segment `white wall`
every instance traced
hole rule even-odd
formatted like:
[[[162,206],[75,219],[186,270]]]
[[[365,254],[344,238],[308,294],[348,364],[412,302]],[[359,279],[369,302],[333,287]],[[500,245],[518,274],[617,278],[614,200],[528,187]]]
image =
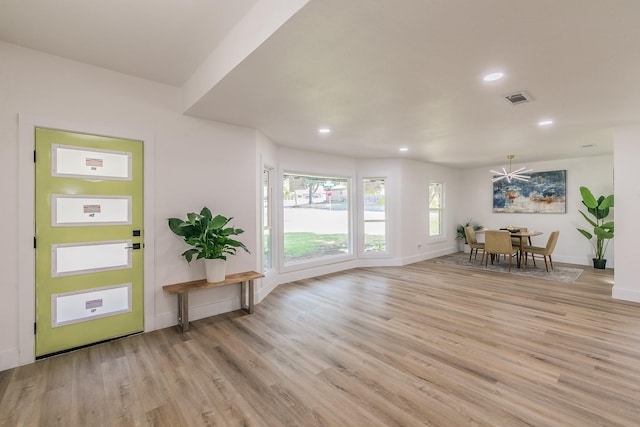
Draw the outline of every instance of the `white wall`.
[[[229,271],[261,270],[260,245],[261,170],[264,163],[274,166],[275,201],[281,197],[280,175],[284,170],[352,177],[355,187],[363,176],[386,176],[389,186],[390,252],[381,258],[358,258],[357,253],[336,264],[312,266],[289,272],[275,271],[259,284],[258,301],[280,283],[363,265],[398,265],[435,256],[434,246],[406,249],[403,240],[425,226],[425,193],[430,171],[451,180],[454,172],[436,166],[400,160],[360,160],[279,147],[256,130],[186,117],[180,113],[178,89],[0,42],[0,126],[0,150],[4,165],[0,173],[3,184],[0,193],[8,209],[0,210],[0,220],[7,224],[23,224],[6,228],[3,241],[6,250],[0,260],[3,277],[1,284],[0,321],[15,326],[0,330],[0,370],[33,360],[33,335],[31,331],[33,316],[33,252],[29,247],[32,237],[32,163],[28,160],[33,141],[25,121],[31,126],[43,125],[77,131],[144,139],[145,147],[145,235],[146,249],[145,312],[146,330],[174,325],[177,315],[175,296],[167,296],[161,289],[163,285],[205,277],[203,266],[198,262],[189,266],[179,255],[185,248],[183,242],[169,231],[165,221],[171,216],[181,217],[206,205],[215,212],[234,217],[233,225],[245,229],[242,239],[251,249],[251,255],[242,253],[230,259]],[[193,293],[190,299],[190,316],[195,319],[239,308],[238,291],[234,286]],[[276,211],[274,236],[278,235],[280,212]],[[359,226],[356,220],[352,226],[357,236]],[[354,206],[358,206],[356,193],[352,192]],[[20,136],[18,129],[28,130]]]
[[[640,188],[638,184],[638,178],[640,174],[638,163],[640,156],[640,126],[617,129],[614,135],[614,162],[617,178],[615,184],[615,224],[616,228],[614,242],[617,255],[616,259],[615,282],[612,293],[613,297],[633,301],[640,302],[640,281],[638,277],[638,270],[635,264],[638,260],[638,250],[635,236],[640,235],[640,223],[637,216],[640,211]]]
[[[401,203],[402,231],[402,257],[405,262],[415,262],[457,251],[455,228],[455,220],[458,216],[461,192],[463,187],[460,177],[461,171],[428,163],[406,160],[402,161],[402,199]],[[445,211],[444,226],[445,234],[444,238],[429,238],[427,229],[428,185],[430,181],[440,182],[444,184],[445,192]]]
[[[241,239],[251,248],[251,254],[242,253],[230,260],[229,271],[261,270],[260,246],[261,232],[261,171],[264,164],[274,166],[274,202],[281,199],[280,177],[283,171],[311,173],[351,177],[357,189],[363,177],[383,177],[387,178],[389,253],[378,257],[354,255],[335,264],[308,266],[297,270],[281,271],[275,259],[275,269],[259,286],[258,299],[264,298],[277,284],[354,267],[372,265],[401,265],[456,251],[455,226],[469,217],[493,228],[509,224],[525,225],[546,233],[558,228],[562,233],[553,259],[588,265],[592,256],[590,244],[574,229],[584,221],[577,212],[580,205],[578,186],[586,185],[599,195],[613,192],[613,155],[527,164],[537,171],[567,169],[567,213],[550,215],[492,214],[490,167],[461,171],[422,162],[398,159],[373,159],[359,160],[280,147],[256,130],[186,117],[180,113],[178,89],[24,49],[0,42],[0,154],[2,161],[0,194],[5,206],[0,211],[0,221],[5,225],[0,270],[3,274],[0,284],[0,323],[10,326],[0,329],[0,371],[29,360],[29,344],[34,339],[28,323],[34,318],[32,303],[21,304],[26,289],[33,291],[33,281],[23,279],[32,276],[34,251],[30,250],[32,213],[24,209],[34,192],[29,180],[33,167],[28,155],[30,148],[18,145],[31,142],[29,135],[19,135],[18,117],[29,117],[33,123],[60,123],[71,130],[88,131],[125,137],[143,135],[147,149],[145,181],[146,236],[152,237],[153,245],[146,247],[146,256],[150,262],[146,277],[145,316],[148,330],[176,324],[176,301],[162,292],[162,285],[204,277],[203,265],[196,263],[189,267],[179,255],[186,247],[166,226],[167,218],[198,210],[205,204],[215,212],[234,217],[233,225],[246,230]],[[228,287],[195,293],[191,298],[191,318],[195,319],[239,308],[238,288]],[[447,214],[444,239],[434,240],[427,237],[427,186],[430,179],[445,182]],[[615,217],[617,226],[635,224],[633,216],[638,207],[638,192],[632,179],[616,188],[616,210],[626,212]],[[616,249],[625,256],[617,287],[620,297],[637,298],[640,288],[633,280],[630,242],[617,236]],[[616,162],[628,176],[638,175],[632,160],[639,154],[634,146],[638,134],[623,134],[617,144]],[[274,237],[279,235],[281,212],[276,209]],[[608,251],[609,267],[613,267],[613,246]],[[360,195],[357,191],[352,194],[354,206],[358,206]],[[361,231],[356,220],[353,225],[355,236]],[[634,197],[620,201],[627,192]]]
[[[276,256],[279,252],[279,241],[275,238],[279,233],[279,213],[277,209],[277,189],[281,183],[278,172],[277,146],[267,136],[256,130],[257,138],[257,144],[256,169],[259,173],[256,185],[256,211],[257,229],[255,246],[259,266],[263,266],[262,251],[257,248],[262,248],[263,212],[263,200],[262,196],[263,186],[261,171],[266,167],[272,168],[271,181],[272,249],[273,258],[272,261],[272,269],[265,273],[265,278],[256,282],[258,302],[268,295],[278,284],[277,269],[277,261]],[[260,267],[258,271],[262,272],[262,267]]]
[[[178,89],[25,49],[0,42],[0,154],[2,159],[0,196],[6,208],[0,209],[0,222],[6,224],[2,241],[4,249],[0,258],[1,283],[0,320],[5,327],[0,329],[0,371],[23,362],[34,355],[19,355],[19,348],[29,348],[28,342],[33,342],[32,323],[30,337],[18,325],[33,308],[31,304],[20,306],[20,290],[33,289],[34,282],[21,283],[19,278],[32,276],[33,263],[25,262],[34,255],[25,243],[32,239],[28,216],[33,213],[19,211],[21,202],[33,196],[33,188],[25,184],[34,165],[20,156],[26,149],[18,144],[30,140],[29,135],[18,135],[18,117],[28,117],[35,123],[71,125],[72,129],[124,136],[148,135],[146,153],[156,153],[152,160],[154,175],[145,174],[145,180],[152,180],[154,194],[145,194],[146,212],[153,220],[145,223],[145,235],[154,237],[155,245],[146,248],[145,257],[150,254],[155,269],[146,276],[156,279],[144,283],[150,294],[145,305],[145,320],[152,312],[152,329],[176,324],[176,297],[163,294],[161,285],[204,277],[203,266],[196,264],[189,267],[179,255],[185,248],[183,243],[168,230],[166,219],[172,216],[181,216],[207,205],[212,211],[235,217],[233,225],[245,229],[242,241],[256,243],[256,130],[186,117],[180,114]],[[194,293],[191,302],[193,319],[239,307],[238,290],[228,287],[201,294]],[[255,248],[251,247],[252,255],[241,254],[230,261],[229,271],[255,270],[259,268]],[[27,223],[26,234],[15,226],[20,223]],[[18,248],[26,248],[26,253],[20,253]]]
[[[551,231],[560,230],[560,236],[552,258],[557,261],[586,265],[592,265],[593,252],[592,245],[575,229],[579,227],[583,228],[588,225],[578,211],[582,206],[579,186],[586,186],[592,190],[596,196],[613,194],[613,156],[597,156],[532,163],[525,164],[536,172],[566,169],[567,185],[567,193],[566,197],[567,211],[561,214],[492,213],[492,186],[490,169],[496,170],[504,165],[498,165],[468,170],[463,173],[465,185],[463,202],[460,208],[458,220],[462,224],[468,217],[488,228],[499,228],[507,225],[524,226],[534,230],[541,231],[545,234],[533,238],[533,245],[544,246]],[[614,267],[614,247],[611,243],[606,254],[607,267]],[[514,164],[513,170],[525,165]]]

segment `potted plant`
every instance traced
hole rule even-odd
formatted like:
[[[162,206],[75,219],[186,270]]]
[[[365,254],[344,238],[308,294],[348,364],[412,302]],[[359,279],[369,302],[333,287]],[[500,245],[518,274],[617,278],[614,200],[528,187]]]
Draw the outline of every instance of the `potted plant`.
[[[583,229],[578,228],[577,230],[590,241],[595,251],[595,257],[593,261],[594,268],[603,269],[607,266],[604,257],[610,239],[614,238],[614,221],[605,222],[610,212],[610,208],[614,207],[614,195],[605,196],[601,196],[596,199],[592,193],[587,187],[581,186],[580,191],[582,198],[582,202],[587,209],[589,215],[581,210],[578,211],[593,228],[593,234]]]
[[[469,226],[473,227],[474,231],[478,231],[484,228],[483,226],[477,223],[473,222],[471,218],[468,218],[466,223],[458,225],[456,229],[456,239],[459,240],[462,247],[463,252],[468,253],[470,252],[470,248],[469,248],[464,229]]]
[[[227,255],[236,255],[238,247],[249,253],[249,251],[243,243],[230,237],[241,234],[245,230],[226,226],[233,218],[228,218],[221,215],[213,216],[211,212],[207,207],[203,207],[199,214],[192,212],[187,214],[187,219],[169,218],[168,223],[169,227],[174,234],[183,238],[186,243],[192,247],[181,254],[189,263],[194,259],[205,259],[205,263],[208,282],[219,282],[225,280]]]

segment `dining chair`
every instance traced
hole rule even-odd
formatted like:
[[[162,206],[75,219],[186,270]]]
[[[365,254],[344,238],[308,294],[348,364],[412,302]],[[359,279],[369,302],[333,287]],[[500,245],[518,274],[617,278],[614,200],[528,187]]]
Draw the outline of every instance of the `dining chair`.
[[[513,246],[518,246],[519,248],[520,242],[520,237],[512,237],[512,240]],[[522,232],[527,232],[529,228],[525,227],[513,227],[517,229],[518,229]],[[528,237],[528,244],[531,245],[532,245],[531,237],[529,235]]]
[[[485,244],[483,243],[479,243],[477,240],[475,231],[472,226],[468,226],[464,228],[466,240],[471,250],[470,252],[469,261],[471,261],[471,257],[475,250],[475,259],[477,259],[477,254],[479,249],[483,250],[481,261],[481,265],[484,259],[485,251],[484,252]]]
[[[493,255],[499,256],[502,255],[509,255],[509,267],[508,271],[510,271],[512,263],[512,259],[514,255],[517,255],[518,251],[512,244],[510,233],[507,231],[486,230],[485,233],[485,241],[484,256],[486,256],[485,267],[488,263],[488,260],[491,254],[492,262],[493,265]]]
[[[529,253],[531,254],[534,264],[536,267],[534,254],[542,255],[544,259],[545,263],[546,271],[549,272],[547,261],[547,256],[549,259],[549,263],[553,270],[553,265],[551,255],[555,248],[559,235],[559,231],[554,231],[550,234],[546,247],[524,246],[525,258],[525,270],[527,263],[527,258]]]

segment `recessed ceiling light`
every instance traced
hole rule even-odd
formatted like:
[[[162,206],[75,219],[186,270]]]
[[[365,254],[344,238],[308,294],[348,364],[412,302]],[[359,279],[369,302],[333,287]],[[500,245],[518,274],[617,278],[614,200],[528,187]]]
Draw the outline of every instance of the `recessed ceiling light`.
[[[406,147],[402,147],[398,150],[402,152],[407,152],[409,149]]]
[[[327,128],[322,128],[318,129],[318,132],[320,133],[327,134],[325,133],[330,133],[331,131],[331,129]]]
[[[543,121],[539,121],[538,124],[540,126],[549,126],[553,124],[554,123],[553,120],[541,120]]]
[[[500,72],[495,72],[484,76],[483,79],[485,81],[489,82],[499,80],[504,77],[504,73]]]

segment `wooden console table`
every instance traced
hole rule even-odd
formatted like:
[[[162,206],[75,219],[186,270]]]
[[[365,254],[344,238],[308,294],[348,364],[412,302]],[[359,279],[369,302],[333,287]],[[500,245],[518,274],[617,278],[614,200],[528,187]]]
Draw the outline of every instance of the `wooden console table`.
[[[170,294],[177,294],[178,300],[178,325],[181,329],[183,333],[189,330],[189,318],[188,295],[189,291],[219,287],[231,284],[241,283],[241,309],[250,314],[254,312],[254,280],[263,277],[265,275],[251,271],[226,275],[224,281],[212,283],[208,282],[204,279],[194,281],[172,284],[163,286],[163,290]]]

